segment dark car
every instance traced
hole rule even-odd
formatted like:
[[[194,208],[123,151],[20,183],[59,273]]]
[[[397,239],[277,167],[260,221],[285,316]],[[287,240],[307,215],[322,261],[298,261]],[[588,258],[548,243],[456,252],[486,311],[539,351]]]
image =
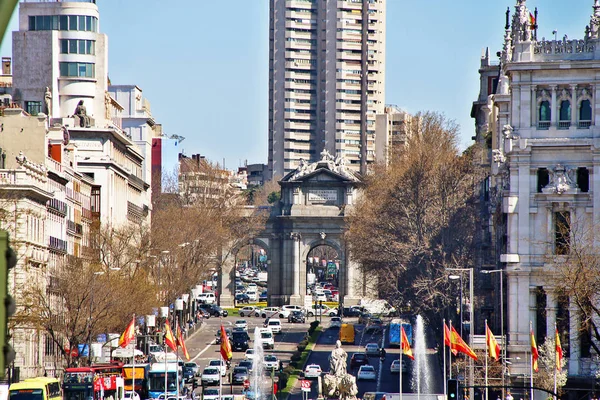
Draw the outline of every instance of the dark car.
[[[235,384],[242,384],[247,380],[249,379],[249,372],[247,368],[243,366],[237,366],[233,368],[232,377],[232,383]]]
[[[235,295],[235,301],[238,303],[249,303],[250,300],[248,295],[244,293],[245,294],[239,294]]]
[[[352,306],[350,307],[344,307],[343,310],[343,316],[346,317],[356,317],[360,316],[361,312],[357,307]]]
[[[218,317],[227,317],[228,315],[228,311],[223,309],[219,306],[214,304],[204,304],[199,308],[203,309],[208,312],[211,316]]]
[[[358,323],[361,324],[369,324],[369,322],[373,317],[373,315],[367,312],[362,312],[359,316]]]
[[[258,297],[259,302],[267,302],[268,300],[267,291],[264,291],[260,293],[259,298]]]
[[[219,344],[221,343],[221,330],[219,329],[216,334],[216,343]],[[231,340],[231,338],[232,334],[231,329],[227,328],[226,327],[225,331],[229,339]]]
[[[381,319],[379,318],[370,318],[370,319],[367,326],[365,330],[365,332],[369,333],[370,332],[377,333],[381,333],[383,330],[383,323]]]
[[[238,367],[245,367],[249,373],[251,373],[253,368],[253,362],[250,360],[243,360],[239,362]]]
[[[184,364],[182,372],[183,374],[183,378],[184,382],[191,382],[195,378],[196,372],[193,368]]]
[[[305,316],[303,311],[292,311],[288,317],[288,322],[293,323],[304,323],[305,321]]]
[[[368,356],[364,353],[354,353],[351,358],[350,365],[351,369],[359,368],[360,366],[369,364]]]
[[[233,351],[246,351],[249,347],[249,336],[247,332],[242,330],[243,331],[236,331],[232,333],[231,346]]]

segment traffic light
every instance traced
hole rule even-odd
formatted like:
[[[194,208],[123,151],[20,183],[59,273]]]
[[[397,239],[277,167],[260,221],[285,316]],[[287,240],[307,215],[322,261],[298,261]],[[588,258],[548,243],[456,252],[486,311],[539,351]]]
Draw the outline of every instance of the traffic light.
[[[454,379],[448,379],[447,384],[447,400],[458,400],[459,388],[458,380]]]
[[[15,303],[8,291],[8,272],[10,268],[14,268],[17,262],[15,252],[9,247],[9,241],[8,232],[4,231],[0,231],[0,301],[4,301],[3,308],[0,303],[0,345],[2,345],[2,352],[0,352],[0,378],[4,378],[7,367],[11,364],[14,359],[15,355],[14,351],[8,342],[8,318],[14,314],[15,310]]]

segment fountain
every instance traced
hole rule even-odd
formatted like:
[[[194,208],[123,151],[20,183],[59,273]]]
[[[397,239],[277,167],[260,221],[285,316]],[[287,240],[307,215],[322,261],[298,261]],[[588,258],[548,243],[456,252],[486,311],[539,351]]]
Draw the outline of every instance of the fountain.
[[[270,397],[271,391],[271,381],[265,377],[264,372],[265,372],[264,365],[264,352],[261,337],[260,327],[256,327],[254,333],[253,350],[254,348],[253,363],[253,368],[250,381],[249,399],[251,397],[256,400]]]
[[[416,329],[414,341],[414,367],[413,369],[411,385],[414,392],[420,395],[421,393],[432,394],[430,367],[427,358],[427,350],[425,334],[425,328],[423,318],[418,314],[416,322]]]

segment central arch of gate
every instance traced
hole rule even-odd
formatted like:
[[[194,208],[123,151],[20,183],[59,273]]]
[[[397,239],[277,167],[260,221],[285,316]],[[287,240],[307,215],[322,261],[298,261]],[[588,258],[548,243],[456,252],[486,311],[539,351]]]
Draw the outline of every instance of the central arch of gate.
[[[264,251],[266,267],[268,271],[267,292],[269,306],[279,306],[287,304],[304,306],[313,300],[307,292],[307,280],[321,277],[333,277],[338,286],[340,303],[347,306],[358,304],[360,298],[365,296],[365,285],[358,264],[353,261],[344,236],[347,225],[346,215],[356,202],[361,184],[360,175],[345,167],[345,159],[338,157],[334,158],[325,150],[321,155],[321,160],[310,164],[302,161],[299,167],[285,176],[279,183],[281,190],[281,199],[277,205],[272,207],[264,231],[251,240],[247,245],[260,247]],[[222,283],[224,289],[220,300],[221,306],[232,306],[234,289],[233,278],[233,271],[238,259],[238,248],[223,272]],[[312,257],[311,250],[328,246],[336,256],[334,260],[329,258],[324,266],[317,257]]]

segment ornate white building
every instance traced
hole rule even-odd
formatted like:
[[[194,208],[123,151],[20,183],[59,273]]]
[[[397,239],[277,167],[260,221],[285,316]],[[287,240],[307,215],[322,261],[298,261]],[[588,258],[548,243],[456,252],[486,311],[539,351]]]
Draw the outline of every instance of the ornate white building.
[[[477,121],[477,138],[490,148],[491,173],[489,181],[491,240],[495,245],[498,266],[504,269],[507,286],[505,328],[508,338],[508,355],[511,359],[510,375],[528,379],[530,347],[530,320],[539,345],[546,337],[553,341],[556,323],[568,364],[570,382],[590,378],[598,367],[590,354],[590,336],[583,328],[581,316],[573,300],[559,295],[550,278],[558,260],[568,254],[577,234],[594,227],[600,220],[600,179],[600,76],[597,71],[600,58],[600,2],[595,0],[590,25],[582,28],[582,38],[572,40],[566,36],[557,40],[538,39],[536,27],[532,22],[526,0],[517,0],[510,24],[508,13],[499,68],[490,61],[489,53],[484,57],[480,71],[482,78],[482,95],[474,105],[472,115]],[[500,74],[496,90],[494,77],[497,70]]]

